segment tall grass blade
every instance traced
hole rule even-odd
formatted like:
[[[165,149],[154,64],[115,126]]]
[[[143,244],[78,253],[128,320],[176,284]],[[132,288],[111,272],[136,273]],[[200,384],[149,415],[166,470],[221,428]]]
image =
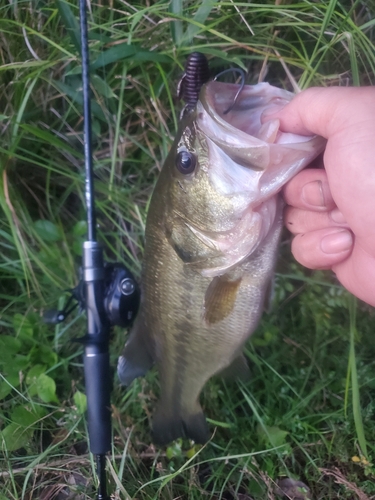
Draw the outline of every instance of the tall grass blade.
[[[170,23],[170,28],[172,39],[175,45],[179,46],[181,44],[183,36],[183,25],[182,20],[178,19],[183,16],[183,0],[171,0],[169,8],[170,12],[174,14],[177,18]]]
[[[102,52],[92,64],[90,69],[98,69],[112,63],[126,59],[130,59],[132,61],[146,61],[169,62],[170,58],[157,52],[145,50],[136,45],[129,45],[126,43],[119,44],[107,50]]]
[[[25,110],[30,98],[31,94],[33,91],[34,87],[38,80],[38,78],[35,78],[27,83],[27,89],[24,96],[22,100],[17,114],[15,120],[11,136],[10,149],[12,153],[15,151],[20,140],[19,129]]]
[[[351,69],[353,85],[355,86],[359,86],[360,84],[360,77],[357,58],[355,42],[354,37],[352,33],[347,32],[343,34],[347,37],[350,59]]]
[[[79,24],[77,18],[72,11],[69,4],[63,0],[55,0],[63,23],[69,35],[74,46],[79,54],[81,53],[80,30]]]
[[[212,0],[202,0],[200,5],[197,11],[193,17],[194,21],[203,25],[206,21],[210,13],[216,2]],[[189,24],[183,37],[181,41],[181,45],[185,44],[188,45],[191,43],[195,35],[199,33],[200,29],[197,25]]]
[[[360,395],[356,361],[355,347],[356,327],[356,319],[357,299],[353,296],[349,296],[349,303],[350,325],[350,348],[349,359],[351,378],[352,398],[353,414],[358,442],[362,452],[365,457],[368,457],[367,447],[362,417],[360,402]]]

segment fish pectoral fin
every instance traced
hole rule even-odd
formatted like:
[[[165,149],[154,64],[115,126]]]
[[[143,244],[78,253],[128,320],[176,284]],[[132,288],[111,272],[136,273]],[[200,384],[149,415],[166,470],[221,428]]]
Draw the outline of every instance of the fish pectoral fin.
[[[166,230],[166,236],[169,243],[175,251],[179,258],[186,264],[195,264],[199,267],[205,267],[207,260],[222,255],[221,251],[215,243],[213,239],[196,230],[183,219],[179,216]]]
[[[235,380],[240,380],[243,382],[248,382],[250,379],[250,371],[246,357],[242,354],[234,359],[231,364],[222,370],[218,375],[225,379],[230,381]]]
[[[241,278],[230,280],[226,275],[214,277],[206,291],[204,306],[204,319],[209,324],[214,324],[224,319],[230,314],[234,307],[237,294],[241,282]]]
[[[133,380],[139,377],[144,376],[154,363],[152,343],[149,338],[149,335],[140,321],[136,321],[132,330],[130,333],[130,337],[126,344],[122,353],[118,358],[117,371],[121,384],[127,386],[131,384]]]
[[[164,446],[179,438],[185,438],[192,439],[195,443],[204,444],[209,440],[210,434],[206,420],[201,407],[198,402],[190,411],[183,410],[177,411],[174,406],[164,404],[160,402],[154,415],[152,425],[152,441],[159,446]]]

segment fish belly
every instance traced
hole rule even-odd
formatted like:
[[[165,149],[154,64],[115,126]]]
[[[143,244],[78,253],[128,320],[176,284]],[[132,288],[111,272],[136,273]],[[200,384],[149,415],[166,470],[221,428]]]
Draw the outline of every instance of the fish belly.
[[[232,268],[223,276],[215,278],[205,277],[179,258],[160,228],[151,229],[147,235],[147,249],[144,260],[143,298],[137,322],[122,357],[133,362],[133,373],[138,376],[146,371],[151,364],[151,359],[156,362],[160,377],[160,401],[153,419],[153,440],[158,444],[165,444],[179,437],[187,437],[204,444],[210,436],[199,401],[199,394],[209,378],[224,370],[238,358],[246,341],[256,328],[263,310],[264,299],[273,273],[282,223],[280,214],[264,243],[245,261]],[[141,365],[134,366],[135,350]],[[131,378],[125,374],[122,380]]]

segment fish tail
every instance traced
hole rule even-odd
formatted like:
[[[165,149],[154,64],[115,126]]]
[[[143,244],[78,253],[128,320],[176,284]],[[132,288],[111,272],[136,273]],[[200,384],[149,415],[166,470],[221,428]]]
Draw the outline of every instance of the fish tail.
[[[177,411],[173,408],[169,408],[161,402],[158,407],[154,415],[152,425],[152,439],[154,443],[160,446],[166,445],[179,438],[187,438],[192,439],[195,443],[204,444],[209,440],[210,434],[206,420],[200,405],[196,404],[192,412]]]

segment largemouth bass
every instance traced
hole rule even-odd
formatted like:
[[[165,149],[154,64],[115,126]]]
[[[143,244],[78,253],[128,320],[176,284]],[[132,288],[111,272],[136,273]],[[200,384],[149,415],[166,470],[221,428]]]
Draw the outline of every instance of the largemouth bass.
[[[204,444],[209,437],[208,427],[199,402],[200,392],[209,378],[227,369],[238,374],[247,372],[247,364],[241,353],[245,343],[256,328],[262,313],[266,292],[273,274],[282,225],[282,201],[278,193],[285,183],[314,159],[324,149],[325,141],[319,137],[305,137],[281,132],[277,118],[263,124],[262,115],[265,110],[283,108],[294,95],[264,83],[245,87],[237,97],[238,85],[212,81],[203,86],[196,108],[183,117],[175,140],[157,181],[147,216],[140,311],[118,363],[119,378],[124,385],[129,385],[133,379],[144,374],[156,362],[160,377],[161,398],[153,419],[153,441],[159,444],[166,444],[179,437],[187,437]]]

